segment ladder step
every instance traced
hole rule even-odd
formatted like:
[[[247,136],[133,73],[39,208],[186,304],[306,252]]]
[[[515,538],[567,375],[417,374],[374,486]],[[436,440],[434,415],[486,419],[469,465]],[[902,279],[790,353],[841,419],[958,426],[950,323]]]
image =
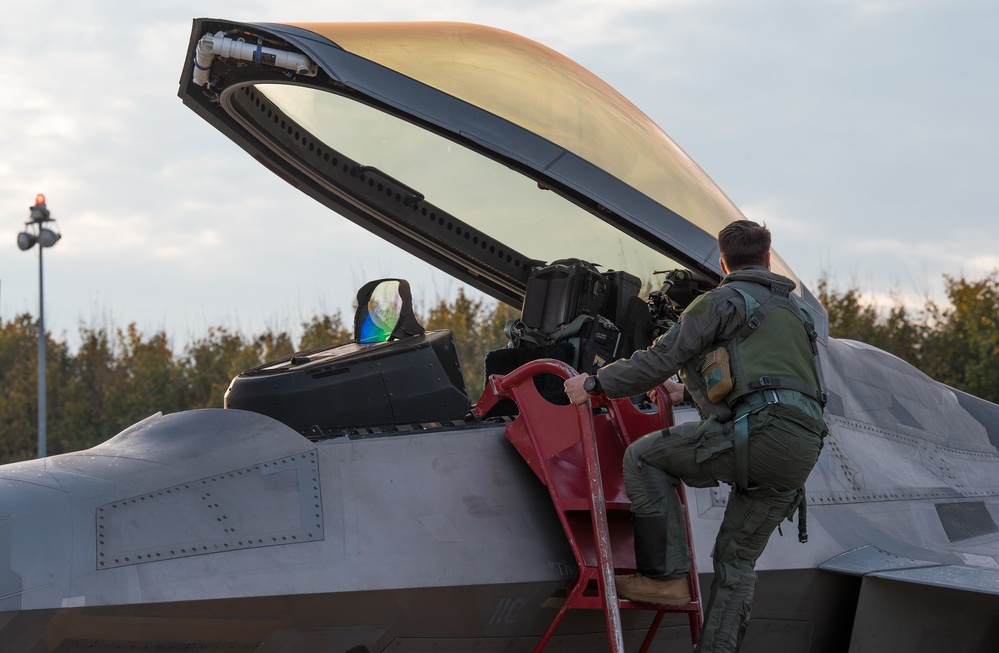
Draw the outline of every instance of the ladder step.
[[[590,512],[591,508],[590,500],[587,498],[560,498],[564,510],[571,511],[579,511]],[[630,513],[631,502],[619,502],[609,501],[604,504],[605,508],[608,513],[620,512],[625,513]]]
[[[619,599],[618,602],[620,609],[625,609],[649,611],[660,611],[674,613],[681,613],[698,612],[700,608],[699,604],[694,602],[686,606],[679,607],[673,606],[662,606],[650,603],[637,601],[633,601],[626,599]],[[588,595],[577,597],[572,607],[586,609],[603,609],[603,603],[601,597]]]

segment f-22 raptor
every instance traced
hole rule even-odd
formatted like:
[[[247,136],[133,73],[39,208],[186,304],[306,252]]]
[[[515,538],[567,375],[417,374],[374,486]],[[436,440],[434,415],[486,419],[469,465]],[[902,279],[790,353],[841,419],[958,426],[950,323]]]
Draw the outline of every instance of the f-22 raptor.
[[[474,413],[450,332],[425,332],[410,314],[407,284],[390,280],[370,286],[363,298],[395,309],[358,312],[356,340],[272,362],[234,378],[223,409],[156,414],[91,449],[0,467],[0,649],[7,653],[116,652],[389,653],[531,651],[576,570],[547,492],[504,435],[511,416]],[[578,370],[591,369],[646,344],[662,316],[721,279],[715,233],[743,215],[696,164],[650,119],[604,82],[569,59],[537,43],[497,29],[454,23],[276,24],[197,19],[184,52],[179,94],[185,105],[277,175],[328,208],[495,299],[525,310],[510,329],[511,347],[486,361],[488,365],[534,346],[570,345],[563,353]],[[773,268],[797,282],[800,296],[818,318],[819,346],[829,394],[826,447],[807,484],[809,543],[776,534],[758,563],[760,584],[743,651],[999,651],[999,407],[936,382],[895,357],[861,343],[829,338],[825,311],[778,255],[772,254]],[[710,549],[727,500],[725,488],[689,490],[690,517],[702,584],[711,580]],[[574,611],[548,645],[550,651],[606,651],[607,635],[598,611]],[[690,644],[687,629],[668,620],[656,642],[682,651]],[[622,620],[628,644],[643,634],[650,615],[634,612]],[[599,293],[574,283],[598,267]],[[216,199],[224,203],[227,179],[219,178]]]

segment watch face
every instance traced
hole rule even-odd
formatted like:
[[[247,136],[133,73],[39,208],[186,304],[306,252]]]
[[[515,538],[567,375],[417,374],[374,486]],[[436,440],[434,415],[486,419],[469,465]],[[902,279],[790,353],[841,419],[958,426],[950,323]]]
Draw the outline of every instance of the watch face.
[[[583,388],[586,392],[591,393],[593,392],[596,386],[596,377],[591,376],[584,380]]]

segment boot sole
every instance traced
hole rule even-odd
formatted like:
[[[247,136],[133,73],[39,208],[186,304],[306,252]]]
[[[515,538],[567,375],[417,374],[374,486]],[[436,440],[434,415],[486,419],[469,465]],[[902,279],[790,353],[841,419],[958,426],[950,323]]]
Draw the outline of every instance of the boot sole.
[[[627,596],[619,592],[619,597],[630,601],[651,604],[666,607],[685,607],[689,606],[691,602],[691,598],[679,599],[665,599],[661,597],[656,597],[644,595],[635,595]]]

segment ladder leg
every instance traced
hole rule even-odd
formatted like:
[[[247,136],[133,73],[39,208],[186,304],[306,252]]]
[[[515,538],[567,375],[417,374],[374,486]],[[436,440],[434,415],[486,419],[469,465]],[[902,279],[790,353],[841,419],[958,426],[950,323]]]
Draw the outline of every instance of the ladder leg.
[[[539,653],[545,648],[568,611],[578,597],[585,589],[588,583],[588,579],[584,577],[581,570],[579,575],[573,585],[565,600],[548,628],[534,649],[534,653]]]
[[[688,614],[690,627],[692,646],[696,648],[702,627],[701,614],[700,612],[690,612]]]
[[[690,554],[690,572],[688,576],[688,581],[692,602],[697,607],[696,611],[688,612],[692,645],[696,648],[703,625],[704,609],[700,589],[693,538],[690,521],[690,515],[686,488],[681,484],[677,488],[683,509],[685,523],[687,531],[687,543]]]
[[[647,653],[657,633],[661,623],[665,615],[665,613],[661,611],[657,611],[654,620],[650,626],[642,645],[639,653]]]

